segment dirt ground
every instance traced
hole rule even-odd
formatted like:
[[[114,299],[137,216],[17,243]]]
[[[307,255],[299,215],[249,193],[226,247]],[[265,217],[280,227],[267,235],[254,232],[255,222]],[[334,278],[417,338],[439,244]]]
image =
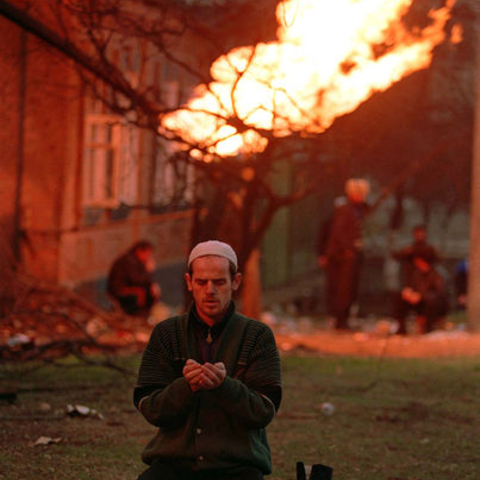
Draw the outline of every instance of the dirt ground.
[[[276,338],[279,349],[284,352],[303,352],[311,354],[332,355],[346,355],[372,357],[381,356],[392,358],[458,357],[467,356],[480,356],[480,334],[471,334],[464,332],[458,332],[436,331],[426,335],[413,335],[405,336],[358,332],[350,333],[336,333],[332,331],[323,331],[319,330],[306,333],[275,333]]]
[[[340,355],[371,357],[408,358],[443,357],[480,356],[480,333],[469,333],[461,326],[451,324],[427,334],[416,334],[414,325],[410,325],[410,334],[403,336],[394,334],[394,324],[385,320],[374,320],[356,319],[353,331],[339,332],[331,328],[325,320],[319,322],[312,318],[291,316],[272,323],[270,316],[266,315],[260,319],[270,325],[274,333],[279,350],[285,354]],[[18,351],[13,357],[4,354],[4,358],[15,359],[33,359],[42,352],[43,345],[54,345],[53,349],[45,351],[46,356],[62,356],[74,347],[76,341],[80,342],[80,351],[85,354],[98,353],[100,349],[88,344],[84,345],[85,335],[90,333],[95,339],[95,345],[108,352],[126,353],[143,352],[155,323],[143,319],[130,317],[123,325],[108,325],[97,318],[89,321],[81,330],[70,328],[72,324],[59,323],[58,319],[40,324],[31,318],[33,325],[28,325],[23,321],[20,329],[5,325],[4,330],[0,329],[0,344],[3,350],[8,337],[24,331],[35,341],[36,348]],[[63,342],[67,342],[61,350],[56,352]]]
[[[366,357],[408,358],[480,356],[480,333],[471,333],[467,331],[466,325],[456,318],[448,318],[432,332],[424,334],[419,334],[415,318],[409,318],[407,322],[407,335],[396,335],[397,324],[393,319],[378,317],[350,319],[351,331],[335,331],[326,319],[320,321],[307,317],[285,317],[279,316],[270,326],[274,332],[279,349],[284,352],[324,355],[342,355]],[[263,319],[268,323],[271,317],[263,315]]]
[[[414,317],[407,320],[408,336],[395,335],[396,325],[394,321],[382,314],[366,315],[361,318],[350,318],[350,324],[354,331],[343,333],[339,333],[332,329],[328,321],[318,313],[302,315],[291,306],[292,300],[299,299],[305,293],[322,291],[318,276],[308,276],[296,285],[270,292],[265,297],[265,304],[267,311],[263,313],[262,319],[273,328],[279,349],[284,352],[325,355],[378,356],[393,358],[455,357],[470,356],[480,356],[480,332],[474,334],[467,331],[465,313],[453,312],[443,320],[443,324],[431,333],[419,335]]]

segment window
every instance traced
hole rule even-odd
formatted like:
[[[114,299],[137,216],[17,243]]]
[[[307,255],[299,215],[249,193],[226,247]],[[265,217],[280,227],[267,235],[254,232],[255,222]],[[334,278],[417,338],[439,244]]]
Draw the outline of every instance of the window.
[[[83,203],[85,207],[102,208],[116,208],[123,204],[131,205],[138,202],[139,172],[139,143],[140,139],[139,130],[127,118],[112,114],[101,99],[121,104],[122,96],[115,95],[111,87],[104,83],[97,83],[86,97],[85,116],[83,170]],[[119,44],[110,48],[110,56],[114,63],[121,69],[125,76],[134,88],[138,86],[139,80],[140,63],[139,48],[131,42]]]
[[[123,203],[132,204],[137,201],[138,179],[138,159],[139,137],[137,128],[113,115],[103,114],[89,114],[86,116],[85,133],[83,196],[85,206],[94,207],[114,208]]]
[[[106,99],[107,103],[114,102],[121,106],[122,96],[116,96],[108,85],[99,82],[86,98],[85,115],[83,169],[83,205],[92,209],[103,208],[115,209],[123,205],[145,205],[160,210],[182,208],[192,203],[193,193],[193,168],[182,162],[170,162],[169,159],[175,154],[177,147],[170,142],[163,141],[150,132],[142,132],[125,118],[111,113],[101,99]],[[182,96],[182,79],[176,65],[165,58],[150,64],[150,70],[145,75],[155,88],[151,92],[161,104],[174,108],[179,104]],[[112,58],[135,88],[139,84],[142,59],[139,53],[140,48],[125,43],[112,50]],[[144,186],[146,177],[147,195],[140,193],[140,181]],[[153,148],[147,148],[151,137],[153,141]],[[147,175],[145,168],[150,169]],[[140,167],[144,173],[140,175]]]

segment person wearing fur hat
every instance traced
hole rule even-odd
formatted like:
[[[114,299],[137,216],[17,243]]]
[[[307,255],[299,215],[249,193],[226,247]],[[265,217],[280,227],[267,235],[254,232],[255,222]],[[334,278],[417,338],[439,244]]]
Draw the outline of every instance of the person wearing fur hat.
[[[282,395],[279,356],[272,331],[267,325],[242,315],[236,311],[232,295],[240,287],[241,279],[234,250],[227,243],[211,240],[197,245],[190,252],[185,278],[188,289],[193,294],[193,303],[188,313],[170,318],[156,325],[143,356],[134,393],[134,403],[146,420],[157,428],[157,433],[142,453],[142,460],[151,466],[139,476],[137,480],[260,480],[271,471],[271,457],[265,429],[274,417],[280,405]]]
[[[323,233],[325,237],[321,255],[319,251],[318,264],[326,271],[326,301],[328,308],[328,313],[333,316],[336,330],[346,330],[350,328],[348,323],[351,306],[357,298],[363,254],[363,244],[362,229],[364,217],[368,209],[366,198],[369,192],[370,186],[368,180],[353,178],[347,181],[345,185],[346,200],[335,207],[327,232]]]

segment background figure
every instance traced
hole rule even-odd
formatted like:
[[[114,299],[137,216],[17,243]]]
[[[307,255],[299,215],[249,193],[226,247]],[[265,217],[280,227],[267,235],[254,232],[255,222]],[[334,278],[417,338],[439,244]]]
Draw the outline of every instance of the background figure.
[[[403,287],[400,293],[394,298],[394,317],[399,323],[398,334],[407,334],[406,319],[409,312],[413,311],[420,315],[417,320],[419,329],[423,334],[432,331],[439,319],[447,313],[448,307],[446,288],[444,279],[433,266],[440,258],[436,249],[427,242],[426,228],[420,225],[413,229],[414,242],[409,246],[393,254],[394,258],[402,262],[404,272]]]
[[[140,241],[135,244],[125,253],[115,260],[110,270],[107,282],[107,292],[118,301],[124,312],[131,315],[148,315],[151,308],[154,303],[159,300],[161,292],[159,285],[153,281],[152,274],[155,268],[153,256],[153,245],[147,241]]]
[[[317,262],[320,268],[326,268],[327,266],[326,250],[335,213],[335,210],[339,207],[347,203],[346,197],[342,196],[334,199],[334,209],[326,219],[321,224],[318,232],[316,246],[317,258]],[[327,315],[334,318],[335,312],[333,303],[335,290],[333,284],[327,280],[325,293],[326,309]]]
[[[404,283],[407,279],[413,266],[413,260],[415,256],[419,256],[423,258],[431,264],[434,264],[440,261],[440,255],[436,249],[428,243],[426,227],[423,225],[417,225],[412,229],[413,243],[406,247],[393,253],[393,258],[402,263],[403,271],[403,281]]]
[[[350,309],[357,297],[363,253],[362,229],[364,216],[368,208],[365,201],[370,189],[368,181],[361,179],[350,179],[345,184],[346,201],[337,203],[330,222],[324,224],[324,229],[319,236],[318,249],[321,253],[318,258],[319,265],[326,269],[326,295],[327,311],[335,318],[335,328],[340,330],[349,328],[348,321]]]

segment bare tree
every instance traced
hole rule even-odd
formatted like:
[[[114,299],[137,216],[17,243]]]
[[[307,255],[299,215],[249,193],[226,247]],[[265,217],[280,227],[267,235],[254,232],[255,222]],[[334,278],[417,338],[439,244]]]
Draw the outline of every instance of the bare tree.
[[[258,248],[265,232],[278,210],[292,204],[321,189],[337,172],[341,165],[324,159],[325,145],[335,143],[334,156],[353,156],[368,143],[366,137],[348,129],[348,121],[335,123],[324,133],[318,128],[319,118],[295,101],[284,88],[265,85],[274,99],[281,97],[303,118],[300,123],[290,120],[273,100],[269,112],[274,128],[269,129],[253,124],[249,118],[260,112],[256,109],[246,115],[239,112],[236,96],[246,75],[255,75],[256,46],[249,49],[242,69],[232,62],[227,54],[224,59],[236,77],[231,88],[231,108],[215,112],[205,111],[221,127],[232,127],[236,134],[253,134],[256,140],[264,140],[267,147],[241,154],[220,155],[216,148],[226,137],[209,138],[207,142],[199,140],[178,129],[166,128],[162,122],[173,113],[191,109],[186,103],[195,86],[200,84],[221,106],[226,103],[215,91],[209,71],[212,61],[234,47],[247,42],[254,44],[273,38],[274,24],[263,21],[267,12],[272,13],[275,2],[255,2],[248,0],[224,2],[220,5],[195,7],[186,2],[173,2],[165,0],[104,0],[83,2],[75,0],[49,0],[40,6],[29,1],[0,2],[0,13],[7,17],[60,51],[76,63],[80,77],[89,90],[113,112],[179,146],[169,161],[176,165],[190,165],[196,170],[195,213],[192,243],[210,237],[224,238],[231,242],[239,253],[240,266],[244,266],[252,251]],[[388,178],[398,187],[405,184],[412,170],[412,164],[420,157],[436,160],[439,154],[434,132],[428,139],[427,146],[420,151],[395,150],[396,165],[402,164],[404,182],[398,182],[398,170],[390,168]],[[393,150],[389,144],[388,123],[379,122],[375,131],[376,156]],[[272,181],[277,171],[287,164],[294,176],[284,188]],[[154,72],[154,65],[168,65],[176,71],[175,75],[160,76]],[[392,45],[376,45],[377,58],[390,54]],[[406,29],[414,33],[425,20],[424,15]],[[320,106],[324,101],[327,91],[319,91],[317,101]],[[373,156],[371,142],[360,157]],[[351,63],[341,66],[346,75],[356,66]],[[363,117],[354,112],[345,116],[346,119]],[[356,170],[368,171],[368,161]],[[240,20],[249,17],[249,28]],[[170,80],[176,83],[172,92]]]

